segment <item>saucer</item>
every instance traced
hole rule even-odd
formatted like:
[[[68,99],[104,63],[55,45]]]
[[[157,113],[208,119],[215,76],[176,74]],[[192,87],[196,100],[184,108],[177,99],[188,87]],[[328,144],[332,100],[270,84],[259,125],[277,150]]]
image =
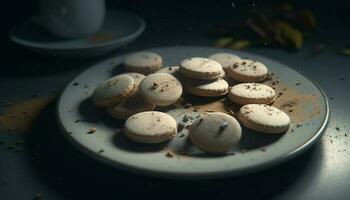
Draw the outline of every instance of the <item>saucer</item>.
[[[68,57],[94,57],[105,54],[113,50],[129,43],[139,37],[146,27],[144,20],[134,14],[122,11],[114,10],[108,10],[106,13],[105,21],[100,31],[90,37],[74,39],[63,39],[53,36],[42,27],[39,16],[34,16],[14,27],[9,34],[11,40],[16,43],[36,52],[49,55]]]

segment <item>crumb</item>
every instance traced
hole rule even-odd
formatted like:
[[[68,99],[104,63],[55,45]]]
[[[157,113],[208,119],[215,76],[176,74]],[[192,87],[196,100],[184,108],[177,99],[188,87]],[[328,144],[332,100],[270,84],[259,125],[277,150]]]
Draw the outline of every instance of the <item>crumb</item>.
[[[153,81],[152,89],[154,89],[158,88],[158,84],[154,82]]]
[[[220,128],[221,130],[227,128],[228,127],[228,123],[227,122],[223,122],[220,126]]]
[[[178,136],[181,138],[185,136],[185,134],[184,134],[183,133]]]
[[[88,132],[86,133],[91,134],[96,132],[96,128],[90,128]]]
[[[80,83],[76,82],[71,85],[75,86],[78,86],[79,84]]]
[[[178,133],[179,132],[185,127],[183,123],[179,123],[177,129],[178,129]]]
[[[167,157],[171,158],[175,156],[171,153],[169,152],[167,152],[166,154],[166,158]]]
[[[301,85],[301,83],[296,83],[295,86],[297,86]]]
[[[189,121],[189,117],[186,115],[184,115],[183,120],[183,122],[188,122]]]
[[[104,151],[104,149],[101,149],[97,152],[99,153],[103,153]]]
[[[339,131],[340,131],[340,128],[339,127],[335,127],[336,130]]]
[[[264,148],[260,148],[260,151],[265,152],[266,152],[266,149]]]

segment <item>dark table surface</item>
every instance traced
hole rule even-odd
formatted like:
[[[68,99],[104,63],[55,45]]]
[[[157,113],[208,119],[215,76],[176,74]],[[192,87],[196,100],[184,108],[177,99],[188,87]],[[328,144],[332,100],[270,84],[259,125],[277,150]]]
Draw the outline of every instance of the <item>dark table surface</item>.
[[[331,115],[329,126],[320,141],[302,155],[284,164],[254,174],[218,180],[193,181],[166,180],[136,175],[115,169],[93,160],[78,151],[67,142],[59,132],[55,119],[55,98],[44,107],[30,129],[22,133],[1,128],[0,135],[0,200],[34,199],[38,198],[54,200],[63,199],[112,199],[130,197],[139,197],[166,198],[170,196],[183,198],[189,195],[196,197],[217,197],[267,199],[350,199],[350,144],[350,113],[349,104],[350,96],[348,88],[350,84],[350,57],[339,56],[335,52],[344,47],[349,40],[350,31],[349,26],[340,24],[337,17],[324,15],[322,24],[324,28],[306,41],[300,52],[292,53],[280,49],[258,48],[251,48],[244,50],[262,55],[287,64],[291,67],[304,72],[319,83],[330,99]],[[165,11],[157,14],[145,16],[148,26],[144,34],[133,43],[108,55],[98,58],[86,60],[69,60],[62,58],[47,57],[28,52],[17,46],[11,45],[9,59],[1,66],[0,83],[1,99],[0,112],[6,112],[6,103],[27,101],[44,96],[57,96],[69,81],[87,67],[106,58],[138,50],[163,46],[183,46],[187,45],[210,46],[213,40],[202,34],[217,20],[204,20],[205,14],[197,14],[191,19],[191,12],[180,16],[176,23],[169,23],[173,17],[166,17]],[[319,55],[310,56],[310,50],[320,42],[324,43],[326,47]],[[14,146],[16,151],[7,148]],[[23,140],[23,144],[15,144]]]

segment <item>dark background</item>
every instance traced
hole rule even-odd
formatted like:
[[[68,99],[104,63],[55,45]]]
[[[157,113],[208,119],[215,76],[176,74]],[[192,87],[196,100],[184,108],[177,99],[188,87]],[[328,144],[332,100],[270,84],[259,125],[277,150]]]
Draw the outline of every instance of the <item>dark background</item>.
[[[4,177],[11,177],[6,184],[0,181],[0,200],[34,199],[37,193],[43,194],[42,199],[122,199],[135,197],[140,198],[197,198],[262,199],[331,199],[350,199],[350,192],[345,188],[350,188],[350,180],[346,179],[348,171],[346,165],[350,159],[347,152],[343,154],[337,153],[344,142],[348,142],[348,138],[339,139],[331,144],[328,138],[338,134],[333,128],[338,124],[343,124],[340,130],[349,131],[345,126],[348,124],[348,104],[339,88],[345,89],[347,82],[339,82],[339,77],[346,75],[345,79],[348,81],[349,67],[350,62],[343,57],[334,59],[336,50],[350,43],[349,1],[315,1],[292,1],[297,6],[313,9],[320,26],[315,40],[325,42],[330,46],[323,57],[305,61],[303,56],[307,54],[306,50],[298,53],[292,53],[279,50],[265,51],[274,58],[284,60],[297,66],[319,82],[329,96],[336,98],[331,103],[333,118],[330,128],[320,142],[304,154],[285,164],[257,173],[236,178],[206,181],[179,181],[151,178],[120,171],[101,164],[82,154],[75,149],[60,135],[54,118],[56,101],[52,103],[44,109],[31,131],[24,136],[26,141],[25,152],[15,156],[0,149],[0,180]],[[233,9],[230,1],[145,1],[110,1],[106,2],[108,7],[133,12],[143,17],[147,23],[147,28],[143,36],[126,49],[119,51],[123,53],[130,51],[162,46],[187,45],[210,45],[202,42],[207,37],[204,33],[214,24],[220,24],[229,19],[244,16],[244,12],[254,3],[258,6],[274,5],[283,1],[233,1],[237,7]],[[19,88],[29,84],[38,85],[39,80],[46,80],[47,91],[60,90],[72,78],[87,66],[104,58],[93,59],[89,61],[68,61],[64,59],[38,55],[27,51],[9,41],[8,32],[13,25],[28,17],[37,13],[36,1],[28,0],[3,1],[0,10],[1,28],[1,43],[0,86],[3,98],[17,97],[17,90],[9,88]],[[40,160],[32,161],[33,152],[40,154]],[[310,67],[302,68],[306,62]],[[265,52],[263,48],[255,52]],[[329,57],[333,62],[328,62]],[[328,64],[322,67],[322,63]]]

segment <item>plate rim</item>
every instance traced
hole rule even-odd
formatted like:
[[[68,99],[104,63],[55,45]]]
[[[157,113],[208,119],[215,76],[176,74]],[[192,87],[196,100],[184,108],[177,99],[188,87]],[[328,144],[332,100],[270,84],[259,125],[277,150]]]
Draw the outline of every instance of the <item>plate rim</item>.
[[[130,12],[114,9],[108,9],[107,8],[106,13],[110,12],[114,12],[126,14],[133,17],[137,20],[140,25],[137,30],[130,34],[124,37],[107,41],[95,44],[92,44],[88,46],[75,48],[74,47],[70,48],[64,47],[51,47],[47,45],[42,45],[44,44],[24,40],[15,36],[13,34],[16,27],[21,24],[26,22],[27,21],[32,19],[38,17],[37,15],[32,16],[27,19],[23,20],[19,23],[15,25],[11,29],[8,34],[10,39],[15,43],[26,47],[42,50],[59,51],[74,51],[87,50],[115,45],[115,44],[124,42],[129,41],[135,38],[135,39],[143,33],[146,28],[146,23],[143,18],[142,18],[138,15]]]
[[[155,170],[145,169],[140,166],[130,165],[116,161],[109,160],[88,149],[70,137],[68,135],[59,116],[59,105],[64,91],[71,83],[76,78],[89,69],[112,58],[110,57],[95,63],[78,74],[67,84],[59,96],[56,105],[56,112],[55,116],[60,132],[71,144],[85,154],[101,162],[113,167],[137,174],[142,175],[168,179],[181,179],[185,180],[194,179],[213,179],[226,178],[236,176],[240,176],[264,170],[281,164],[291,160],[300,155],[314,145],[318,141],[326,130],[330,120],[330,110],[328,98],[325,92],[319,84],[312,78],[304,72],[291,67],[290,67],[282,62],[271,59],[271,58],[253,53],[248,52],[246,53],[253,54],[259,57],[277,62],[302,75],[310,81],[319,90],[325,104],[325,116],[321,125],[313,136],[292,151],[275,158],[268,162],[240,169],[228,170],[211,173],[200,172],[196,173],[179,172],[166,172]],[[208,46],[176,46],[175,48],[209,48],[218,50],[221,48],[217,48]],[[164,47],[157,47],[157,50],[173,48],[175,47],[166,46]],[[131,52],[117,56],[125,56]],[[147,49],[144,51],[151,50],[152,49]]]

